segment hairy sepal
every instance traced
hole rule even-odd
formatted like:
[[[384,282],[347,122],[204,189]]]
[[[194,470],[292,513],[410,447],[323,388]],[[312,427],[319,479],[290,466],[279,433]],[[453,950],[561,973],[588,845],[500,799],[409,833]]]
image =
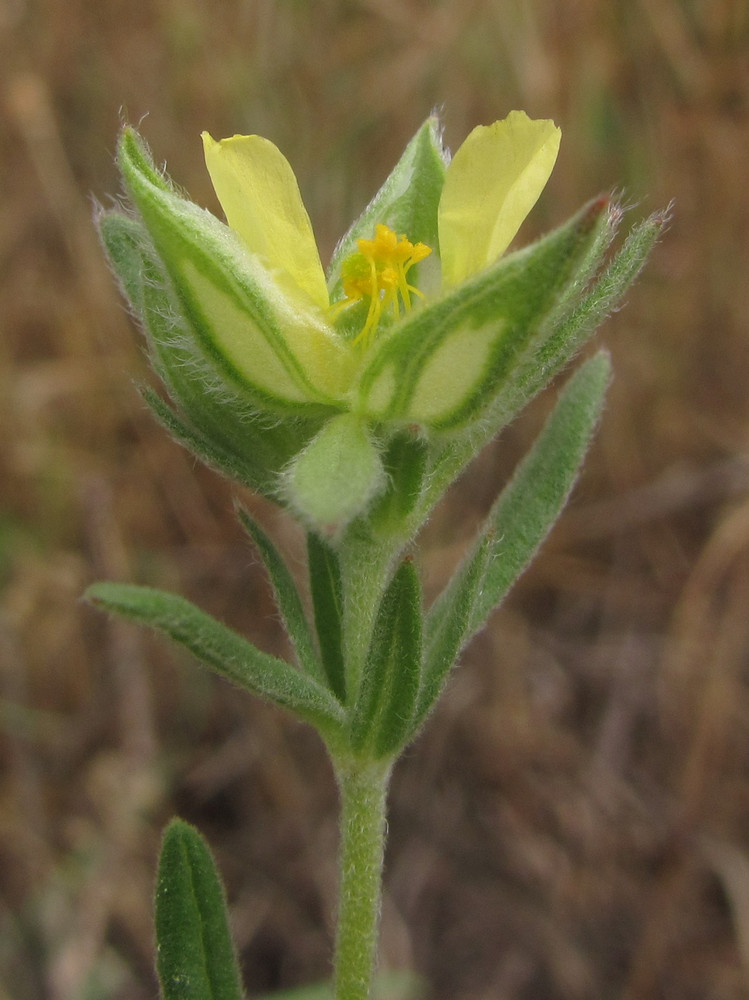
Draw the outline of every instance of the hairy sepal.
[[[532,246],[509,255],[438,301],[417,309],[377,343],[364,363],[358,389],[357,407],[371,419],[412,424],[439,431],[454,431],[483,419],[516,369],[538,350],[538,336],[547,317],[556,309],[560,294],[580,287],[579,269],[587,275],[591,267],[591,246],[597,248],[598,259],[605,252],[600,239],[601,230],[606,228],[607,204],[599,200],[583,209],[572,220]]]
[[[602,266],[605,254],[622,217],[622,208],[612,203],[608,213],[610,221],[597,250],[596,259],[588,261],[587,265],[569,286],[543,324],[533,349],[519,363],[487,413],[482,430],[483,440],[487,440],[505,425],[575,357],[599,325],[617,308],[642,269],[667,220],[667,213],[657,213],[633,227],[620,248],[606,265]]]
[[[373,500],[385,487],[386,479],[379,448],[365,422],[355,414],[339,414],[328,421],[307,447],[296,456],[284,474],[280,495],[302,521],[325,536],[333,537],[339,535],[352,520],[364,514]]]
[[[342,296],[340,270],[342,261],[357,249],[358,238],[372,239],[377,223],[383,223],[415,243],[422,242],[434,249],[438,247],[438,207],[446,170],[446,156],[442,145],[438,120],[431,116],[420,128],[409,143],[400,159],[378,192],[336,247],[329,269],[329,285],[331,301],[335,301]]]
[[[618,252],[606,263],[607,252],[622,218],[622,209],[615,203],[599,197],[580,214],[601,209],[590,244],[580,258],[579,265],[546,314],[538,324],[524,351],[518,355],[512,369],[480,419],[455,433],[432,437],[428,470],[421,497],[410,521],[409,530],[415,531],[448,487],[482,448],[570,363],[606,316],[619,306],[624,295],[638,275],[669,217],[669,211],[656,213],[633,228]]]
[[[286,414],[304,415],[338,408],[349,376],[350,354],[321,311],[301,290],[295,297],[277,283],[258,257],[249,252],[236,235],[211,215],[176,194],[153,167],[136,132],[126,128],[120,139],[118,161],[129,193],[171,279],[182,310],[226,380],[245,392],[258,408]]]
[[[123,290],[146,334],[152,366],[164,383],[176,410],[149,389],[142,390],[144,399],[164,426],[191,452],[219,471],[267,496],[275,493],[279,472],[319,429],[319,421],[296,418],[281,420],[276,416],[258,411],[246,395],[227,383],[183,313],[147,232],[138,221],[120,212],[101,214],[97,221],[102,242]]]

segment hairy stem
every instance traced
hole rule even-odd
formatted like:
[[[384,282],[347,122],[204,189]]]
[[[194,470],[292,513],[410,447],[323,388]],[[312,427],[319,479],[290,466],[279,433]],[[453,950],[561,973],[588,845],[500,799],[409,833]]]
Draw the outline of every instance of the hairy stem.
[[[350,762],[337,770],[341,800],[339,879],[339,904],[335,959],[335,1000],[369,1000],[375,963],[380,909],[382,872],[384,852],[386,800],[391,764],[387,761],[374,763]]]

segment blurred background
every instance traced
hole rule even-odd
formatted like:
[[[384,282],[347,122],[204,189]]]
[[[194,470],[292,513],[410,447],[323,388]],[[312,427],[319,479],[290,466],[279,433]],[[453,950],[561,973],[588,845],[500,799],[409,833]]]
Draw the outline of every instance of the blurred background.
[[[105,577],[178,590],[275,653],[286,650],[261,568],[233,519],[234,488],[196,464],[145,412],[133,382],[148,377],[141,342],[103,261],[91,223],[95,200],[109,205],[120,189],[112,158],[121,121],[139,123],[156,156],[196,201],[218,211],[203,163],[199,133],[258,132],[275,141],[294,165],[325,259],[427,114],[442,109],[447,144],[456,148],[470,129],[519,108],[562,125],[563,147],[551,182],[520,236],[528,242],[601,191],[622,190],[633,219],[674,202],[673,221],[641,280],[595,340],[612,350],[616,374],[602,426],[572,503],[539,558],[466,655],[428,729],[397,767],[393,786],[383,919],[382,967],[415,972],[429,1000],[739,999],[749,997],[749,11],[746,0],[212,0],[0,0],[0,1000],[143,1000],[153,997],[151,891],[161,827],[174,812],[197,824],[211,841],[226,881],[249,997],[320,980],[328,976],[335,878],[336,791],[315,735],[283,715],[235,692],[156,639],[98,616],[79,601],[87,582]],[[555,386],[467,471],[432,519],[422,538],[421,562],[430,595],[443,583],[490,502],[537,431]],[[271,504],[243,497],[301,572],[304,558],[298,532]]]

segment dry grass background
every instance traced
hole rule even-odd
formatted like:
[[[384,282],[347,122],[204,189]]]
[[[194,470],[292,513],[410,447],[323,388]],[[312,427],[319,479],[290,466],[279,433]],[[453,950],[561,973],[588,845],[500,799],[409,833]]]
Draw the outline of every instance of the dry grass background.
[[[517,106],[563,125],[560,163],[524,237],[559,223],[589,196],[620,185],[643,213],[675,200],[674,222],[641,281],[598,338],[614,352],[616,376],[603,426],[571,506],[536,564],[468,652],[436,717],[397,769],[393,788],[382,949],[384,967],[417,969],[429,999],[496,1000],[737,1000],[749,997],[749,255],[749,8],[745,0],[368,0],[96,0],[1,0],[0,19],[0,1000],[145,1000],[152,997],[150,892],[160,827],[175,810],[200,825],[221,859],[249,995],[313,981],[327,975],[335,865],[335,788],[315,736],[275,711],[239,696],[149,636],[101,619],[78,600],[92,578],[122,578],[177,589],[276,651],[284,647],[260,568],[232,519],[232,488],[193,463],[145,414],[130,379],[146,372],[139,342],[105,267],[91,227],[92,197],[105,201],[118,189],[112,154],[120,118],[136,121],[174,176],[199,202],[214,207],[197,134],[260,131],[278,143],[294,164],[325,253],[373,192],[424,115],[443,106],[448,144]],[[537,427],[544,399],[473,466],[424,532],[423,559],[428,588],[435,589]],[[250,497],[248,502],[298,562],[300,538],[277,510]]]

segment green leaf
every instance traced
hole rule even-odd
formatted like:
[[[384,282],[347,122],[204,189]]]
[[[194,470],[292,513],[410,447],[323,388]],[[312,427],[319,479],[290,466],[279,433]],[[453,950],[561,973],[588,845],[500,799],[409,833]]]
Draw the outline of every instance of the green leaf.
[[[284,661],[262,652],[241,636],[180,596],[141,586],[103,582],[88,587],[85,597],[94,605],[161,632],[190,651],[207,666],[231,682],[293,713],[316,726],[324,737],[338,737],[344,718],[342,706],[325,687]]]
[[[346,692],[345,669],[342,644],[342,615],[343,597],[340,567],[336,553],[314,533],[307,534],[309,575],[315,623],[323,666],[329,687],[341,702],[345,702]]]
[[[561,512],[577,477],[599,418],[610,375],[610,364],[607,354],[601,352],[581,366],[567,384],[539,437],[492,508],[476,541],[451,581],[429,610],[426,620],[425,660],[414,729],[419,726],[438,697],[449,670],[470,638],[480,629],[530,562]]]
[[[342,261],[357,249],[356,240],[360,238],[370,239],[374,236],[376,223],[385,223],[398,234],[404,234],[412,242],[423,242],[435,250],[438,246],[437,210],[444,181],[446,166],[437,117],[430,117],[421,127],[406,148],[399,161],[373,199],[337,246],[329,267],[329,285],[332,303],[341,297],[340,269]]]
[[[370,646],[351,720],[351,745],[355,752],[368,754],[375,758],[384,758],[398,751],[409,733],[420,682],[422,650],[422,620],[421,589],[418,575],[411,559],[407,558],[401,563],[383,597],[376,619]]]
[[[155,899],[155,920],[158,972],[163,1000],[241,1000],[242,994],[239,972],[228,926],[225,894],[208,846],[195,828],[176,818],[166,829],[160,856]]]
[[[475,603],[469,629],[471,635],[483,626],[492,610],[497,607],[513,584],[528,565],[561,512],[576,480],[599,419],[610,377],[610,361],[607,352],[599,352],[577,370],[566,386],[538,439],[491,510],[485,529],[494,535],[494,558],[490,561],[478,599]]]
[[[309,627],[298,590],[285,562],[271,540],[244,508],[238,507],[238,513],[240,521],[258,550],[268,573],[274,593],[276,604],[301,666],[311,676],[323,683],[327,683],[327,679],[316,650],[313,637]]]
[[[423,669],[416,708],[412,725],[412,734],[416,733],[440,696],[448,675],[455,664],[471,632],[473,617],[490,561],[494,556],[494,533],[487,532],[479,538],[470,554],[465,558],[445,589],[432,606],[426,620],[426,638]]]

